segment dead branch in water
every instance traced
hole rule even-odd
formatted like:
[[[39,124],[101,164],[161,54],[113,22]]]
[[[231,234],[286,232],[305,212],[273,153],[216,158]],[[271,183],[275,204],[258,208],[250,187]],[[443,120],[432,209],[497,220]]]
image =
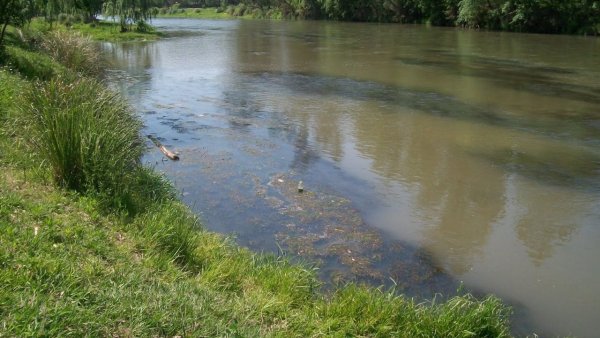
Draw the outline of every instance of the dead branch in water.
[[[175,153],[174,153],[169,150],[155,137],[151,135],[147,135],[147,136],[160,150],[166,157],[170,159],[175,161],[179,160],[179,156]]]

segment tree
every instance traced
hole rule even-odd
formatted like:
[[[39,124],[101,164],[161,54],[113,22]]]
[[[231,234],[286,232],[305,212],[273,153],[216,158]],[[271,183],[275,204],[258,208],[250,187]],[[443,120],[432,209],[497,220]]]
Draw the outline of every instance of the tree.
[[[84,12],[87,21],[94,21],[97,14],[101,12],[102,8],[103,0],[75,0],[74,4],[76,8]]]
[[[102,12],[106,15],[114,18],[119,16],[119,21],[123,32],[128,30],[128,26],[137,23],[145,21],[151,18],[153,3],[149,0],[108,0],[103,3],[102,8]]]
[[[0,48],[3,46],[3,42],[7,26],[10,24],[12,25],[19,26],[26,22],[30,17],[31,19],[32,12],[28,5],[30,4],[22,0],[0,0],[0,23],[1,27],[0,36]]]

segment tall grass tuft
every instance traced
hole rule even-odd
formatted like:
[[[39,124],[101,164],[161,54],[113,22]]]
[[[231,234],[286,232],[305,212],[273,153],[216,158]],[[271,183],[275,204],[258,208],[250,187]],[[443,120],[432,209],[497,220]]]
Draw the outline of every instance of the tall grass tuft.
[[[21,106],[22,126],[26,131],[33,146],[50,167],[55,181],[61,186],[81,192],[98,194],[109,199],[112,205],[126,204],[131,198],[132,183],[136,180],[141,168],[139,161],[144,150],[144,144],[139,133],[141,122],[132,112],[124,100],[117,94],[108,90],[99,81],[80,78],[71,82],[58,77],[46,82],[37,84],[25,92]]]
[[[101,73],[102,67],[102,61],[100,52],[97,46],[93,43],[89,37],[86,37],[79,33],[57,30],[49,33],[44,37],[41,43],[42,49],[55,60],[70,69],[87,76],[97,76]]]

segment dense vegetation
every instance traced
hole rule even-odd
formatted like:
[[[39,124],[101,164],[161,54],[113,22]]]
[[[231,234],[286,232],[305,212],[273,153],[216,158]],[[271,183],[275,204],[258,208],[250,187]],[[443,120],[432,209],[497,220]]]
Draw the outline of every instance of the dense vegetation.
[[[297,19],[325,19],[349,21],[362,21],[412,23],[428,23],[439,26],[456,26],[480,29],[503,30],[523,32],[582,34],[600,34],[600,1],[588,0],[199,0],[183,0],[176,6],[218,6],[231,15],[250,15],[256,17],[263,17]]]
[[[349,21],[360,21],[406,23],[426,23],[438,26],[456,26],[477,29],[501,30],[524,32],[575,34],[585,34],[596,35],[600,34],[600,1],[596,0],[183,0],[179,1],[167,0],[0,0],[0,47],[7,24],[21,25],[35,16],[42,16],[49,22],[59,21],[67,24],[80,21],[93,22],[99,13],[118,19],[122,32],[133,30],[144,31],[148,29],[147,21],[157,15],[195,16],[202,17],[221,18],[225,14],[232,16],[248,16],[256,18],[289,19],[323,19]],[[213,7],[217,10],[209,13],[199,8]],[[183,9],[193,7],[193,12]]]
[[[9,29],[5,53],[0,62],[0,336],[233,336],[306,337],[310,336],[509,337],[508,322],[509,310],[495,297],[478,300],[469,295],[456,296],[443,303],[419,303],[391,292],[354,285],[343,286],[327,295],[322,293],[313,267],[289,263],[285,257],[251,253],[219,235],[205,231],[195,216],[176,197],[168,183],[141,164],[140,156],[144,148],[138,117],[119,96],[109,90],[97,78],[98,68],[87,66],[99,59],[88,39],[65,31],[31,32]]]

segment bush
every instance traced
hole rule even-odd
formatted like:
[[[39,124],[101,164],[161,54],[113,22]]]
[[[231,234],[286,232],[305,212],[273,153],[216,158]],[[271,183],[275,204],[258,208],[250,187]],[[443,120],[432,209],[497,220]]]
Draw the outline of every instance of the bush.
[[[71,16],[71,18],[73,23],[80,23],[84,22],[84,18],[82,14],[78,13]]]
[[[247,8],[245,4],[241,3],[242,4],[238,4],[235,8],[232,15],[235,16],[243,16],[246,12]]]
[[[178,3],[174,3],[168,10],[168,14],[175,14],[179,13],[179,11],[180,5]]]
[[[42,41],[41,45],[44,50],[55,60],[68,68],[85,75],[96,76],[100,75],[102,68],[102,62],[100,52],[90,38],[84,36],[79,33],[75,33],[62,31],[53,31],[46,36]]]
[[[137,22],[136,27],[136,31],[142,33],[150,32],[153,31],[153,27],[146,22],[147,21],[141,20]]]
[[[234,11],[235,11],[236,7],[232,5],[228,5],[225,11],[225,12],[230,15],[233,15]]]
[[[141,123],[121,97],[117,94],[108,90],[97,80],[78,79],[73,82],[65,81],[61,76],[44,83],[38,83],[25,93],[20,113],[22,125],[34,149],[47,163],[51,169],[55,182],[61,186],[84,193],[96,194],[112,206],[127,207],[131,198],[132,183],[139,173],[140,167],[139,161],[144,150],[144,144],[139,134]]]
[[[252,17],[257,19],[261,19],[265,18],[265,16],[263,10],[260,8],[254,8],[252,11]]]
[[[57,18],[59,23],[64,24],[68,21],[68,15],[64,13],[60,13]]]

